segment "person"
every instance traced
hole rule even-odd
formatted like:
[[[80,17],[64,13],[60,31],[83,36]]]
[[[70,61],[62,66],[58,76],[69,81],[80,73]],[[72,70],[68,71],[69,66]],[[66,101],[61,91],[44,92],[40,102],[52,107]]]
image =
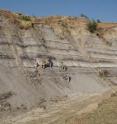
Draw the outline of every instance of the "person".
[[[63,78],[64,80],[68,80],[68,79],[67,75],[64,75]]]
[[[39,59],[37,58],[35,59],[36,63],[35,61],[36,65],[36,69],[39,65]]]
[[[48,60],[44,60],[42,63],[42,68],[44,69],[48,67],[52,68],[53,67],[53,63],[50,57]]]
[[[38,62],[36,65],[36,67],[40,66]]]
[[[45,69],[47,64],[46,60],[43,60],[42,64],[42,68]]]
[[[38,58],[36,60],[36,71],[35,69],[36,76],[38,74],[39,77],[40,75],[40,66]]]
[[[49,67],[52,68],[53,67],[53,63],[51,58],[49,58],[48,61]]]
[[[64,65],[63,68],[64,71],[67,71],[67,66]]]
[[[71,82],[71,76],[68,76],[68,82]]]
[[[64,70],[63,69],[63,62],[61,62],[60,65],[60,71]]]
[[[61,62],[60,67],[60,72],[62,70],[63,71],[67,71],[68,69],[69,68],[65,65],[63,64],[65,63]]]
[[[64,75],[63,78],[65,80],[68,82],[71,82],[71,75],[70,77],[68,73]]]

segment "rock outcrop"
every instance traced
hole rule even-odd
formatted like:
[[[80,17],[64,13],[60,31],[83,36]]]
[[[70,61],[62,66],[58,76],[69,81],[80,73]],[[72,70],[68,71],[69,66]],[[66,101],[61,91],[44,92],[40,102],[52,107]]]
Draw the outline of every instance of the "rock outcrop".
[[[116,78],[117,74],[116,70],[117,66],[117,24],[105,23],[100,23],[99,27],[101,30],[101,35],[97,35],[97,33],[90,33],[87,29],[87,22],[89,21],[83,18],[67,17],[51,17],[41,18],[29,17],[32,19],[28,20],[24,19],[21,14],[14,14],[8,11],[1,10],[0,13],[0,104],[8,103],[9,107],[14,110],[22,108],[29,109],[33,107],[39,106],[43,107],[57,99],[65,99],[70,96],[87,94],[100,93],[108,89],[113,85],[116,85]],[[53,63],[53,68],[39,69],[39,71],[36,67],[37,61],[42,64],[43,61],[48,59],[50,57]],[[3,101],[1,95],[11,93],[13,94],[9,97],[5,97]],[[61,62],[68,70],[61,70]],[[100,77],[100,72],[106,71],[105,70],[109,72]],[[69,83],[68,77],[72,80]]]

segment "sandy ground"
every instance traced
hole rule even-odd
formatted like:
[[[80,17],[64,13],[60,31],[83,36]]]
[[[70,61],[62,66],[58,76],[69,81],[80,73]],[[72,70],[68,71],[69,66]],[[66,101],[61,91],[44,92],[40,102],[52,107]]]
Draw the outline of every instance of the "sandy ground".
[[[71,118],[77,116],[75,117],[82,115],[80,114],[88,113],[94,110],[98,107],[98,105],[103,99],[107,99],[113,91],[108,91],[101,94],[97,94],[93,95],[89,94],[86,94],[82,96],[76,97],[78,96],[73,96],[70,100],[66,101],[64,101],[54,104],[49,108],[46,110],[38,109],[40,108],[31,111],[31,112],[26,113],[19,116],[18,117],[7,120],[8,121],[3,123],[14,124],[65,124],[69,123]]]

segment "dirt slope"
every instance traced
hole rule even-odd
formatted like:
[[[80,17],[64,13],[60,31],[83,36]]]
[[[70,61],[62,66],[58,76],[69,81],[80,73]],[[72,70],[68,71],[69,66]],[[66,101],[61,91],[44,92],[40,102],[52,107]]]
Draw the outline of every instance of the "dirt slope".
[[[0,10],[0,113],[2,118],[5,115],[9,115],[25,112],[37,107],[45,109],[49,108],[50,105],[62,100],[62,101],[69,100],[71,97],[76,98],[75,95],[79,98],[85,98],[87,93],[87,98],[96,94],[101,94],[116,85],[116,81],[117,71],[116,72],[117,64],[117,25],[115,24],[99,24],[99,28],[101,28],[101,34],[97,35],[97,33],[91,34],[87,29],[86,25],[88,21],[84,18],[68,17],[56,17],[38,18],[25,16],[21,14],[17,14],[6,11]],[[36,65],[38,61],[41,65],[44,60],[48,60],[50,57],[54,65],[52,69],[50,68],[43,69],[41,68],[37,71]],[[61,63],[68,68],[65,70],[61,70]],[[71,78],[70,82],[64,78],[70,76]]]
[[[117,95],[115,92],[110,98],[105,100],[100,104],[99,104],[97,109],[93,111],[88,114],[82,114],[82,116],[78,117],[78,116],[74,118],[71,118],[67,124],[78,124],[76,123],[81,124],[108,124],[106,123],[112,124],[116,124],[117,122],[117,117],[116,119],[117,115],[117,111],[116,107],[117,101]]]

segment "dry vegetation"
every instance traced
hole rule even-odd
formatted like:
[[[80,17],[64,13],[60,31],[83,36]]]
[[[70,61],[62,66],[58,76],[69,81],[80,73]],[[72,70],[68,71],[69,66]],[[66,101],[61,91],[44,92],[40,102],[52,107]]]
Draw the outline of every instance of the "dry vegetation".
[[[25,29],[26,30],[33,27],[33,22],[35,19],[35,17],[27,16],[20,13],[12,13],[9,11],[4,10],[0,10],[0,15],[2,16],[3,15],[6,19],[10,20],[8,21],[10,22],[17,25],[20,29]]]
[[[38,18],[30,16],[23,15],[22,13],[13,13],[9,11],[5,10],[0,10],[0,15],[5,15],[3,16],[10,20],[12,23],[19,24],[19,27],[26,29],[29,27],[29,28],[32,27],[32,23],[36,24],[40,24],[51,25],[59,24],[59,22],[63,21],[67,24],[74,26],[81,26],[81,25],[83,26],[87,24],[88,20],[84,18],[80,17],[72,17],[66,16],[68,17],[56,16],[52,16],[38,19]],[[97,29],[106,30],[107,30],[116,26],[117,26],[117,23],[106,23],[102,22],[100,23],[96,22],[98,23],[92,23],[95,21],[90,21],[93,22],[89,24],[94,24],[94,28],[97,27]],[[96,24],[98,25],[95,25]]]
[[[99,103],[99,106],[97,110],[92,112],[92,113],[84,115],[83,116],[83,117],[78,119],[77,117],[77,122],[80,122],[77,124],[117,124],[117,93],[113,94],[112,94],[111,98],[108,99],[103,101],[100,105]]]
[[[88,114],[81,115],[83,116],[79,118],[76,118],[78,117],[71,119],[71,121],[65,124],[117,124],[117,93],[113,93],[115,94],[112,94],[110,98],[106,100],[105,100],[100,104],[98,106],[97,110],[94,111]]]

